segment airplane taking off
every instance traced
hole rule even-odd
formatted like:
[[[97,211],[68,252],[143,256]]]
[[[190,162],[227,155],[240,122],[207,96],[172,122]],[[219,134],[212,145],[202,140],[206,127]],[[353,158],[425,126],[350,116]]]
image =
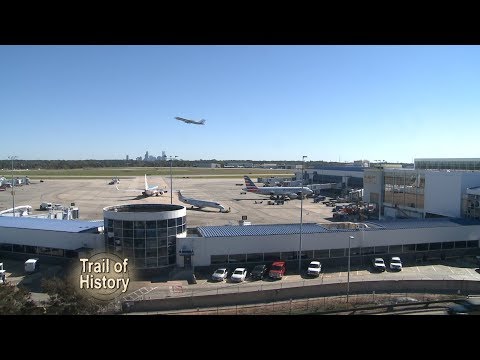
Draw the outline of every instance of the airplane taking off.
[[[180,117],[175,117],[176,120],[182,121],[188,124],[191,124],[204,125],[206,120],[203,119],[199,121],[195,121],[193,120],[187,119]]]
[[[132,189],[122,190],[118,188],[118,185],[115,185],[116,189],[120,191],[129,191],[142,192],[142,195],[146,197],[151,196],[157,196],[162,195],[167,192],[169,191],[165,189],[158,189],[158,185],[156,186],[150,186],[149,188],[147,180],[146,175],[145,173],[145,188],[143,189]]]
[[[194,205],[196,207],[197,207],[201,209],[206,207],[210,207],[219,209],[221,213],[222,212],[228,212],[225,208],[225,207],[218,203],[210,201],[207,201],[183,197],[180,190],[177,191],[177,192],[179,200],[184,203],[192,205],[192,209]]]
[[[271,187],[257,187],[253,182],[248,176],[244,176],[246,187],[241,190],[245,191],[255,193],[262,195],[275,196],[287,196],[292,199],[294,199],[301,196],[301,194],[305,195],[309,195],[313,193],[313,191],[307,187],[290,187],[277,187],[279,186]]]

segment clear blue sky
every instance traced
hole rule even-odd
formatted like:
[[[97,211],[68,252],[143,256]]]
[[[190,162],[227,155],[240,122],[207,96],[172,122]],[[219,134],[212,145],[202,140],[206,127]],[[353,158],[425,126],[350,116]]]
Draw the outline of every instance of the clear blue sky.
[[[22,159],[123,159],[128,154],[131,159],[148,153],[158,156],[164,150],[183,159],[301,160],[303,154],[308,160],[349,161],[360,159],[411,162],[414,157],[479,157],[477,148],[480,131],[480,46],[0,46],[0,159],[15,155]],[[175,116],[207,121],[205,126],[190,125],[174,120]]]

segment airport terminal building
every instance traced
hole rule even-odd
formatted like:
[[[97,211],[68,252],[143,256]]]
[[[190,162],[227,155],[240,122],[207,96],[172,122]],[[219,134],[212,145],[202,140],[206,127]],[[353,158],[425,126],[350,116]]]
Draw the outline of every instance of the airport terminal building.
[[[324,263],[346,263],[350,239],[350,252],[352,263],[365,263],[375,256],[401,256],[405,261],[429,258],[446,258],[454,256],[479,255],[480,227],[480,173],[477,169],[477,159],[449,159],[448,166],[456,169],[439,169],[442,162],[437,159],[419,159],[419,169],[387,168],[366,168],[343,175],[362,179],[364,186],[364,201],[377,204],[379,210],[379,219],[355,223],[315,223],[295,224],[202,226],[187,229],[187,212],[185,206],[158,204],[133,204],[109,206],[103,209],[104,220],[98,221],[58,220],[0,216],[0,255],[14,254],[27,257],[76,258],[84,254],[107,251],[129,259],[136,269],[149,270],[196,266],[246,265],[271,262],[280,258],[297,264],[299,251],[304,262],[317,258]],[[331,169],[328,176],[339,176],[341,170]]]
[[[74,220],[59,220],[0,217],[0,254],[5,255],[16,255],[26,257],[76,258],[101,251],[113,252],[130,259],[135,268],[143,270],[158,270],[175,267],[216,266],[252,266],[258,263],[268,263],[282,258],[291,264],[298,264],[298,255],[300,248],[300,224],[204,226],[186,230],[186,210],[183,206],[151,204],[151,206],[141,205],[124,205],[105,208],[105,222],[93,222]],[[370,221],[362,223],[329,223],[325,224],[309,223],[302,224],[302,261],[319,260],[326,265],[330,263],[341,264],[347,261],[349,239],[352,264],[367,264],[375,256],[401,256],[404,261],[471,255],[479,255],[480,223],[477,219],[438,219],[379,221]]]
[[[14,255],[30,257],[48,257],[53,259],[68,258],[76,258],[93,250],[100,251],[104,251],[103,221],[62,220],[35,218],[22,217],[0,216],[0,254],[9,256]]]
[[[480,171],[411,169],[395,169],[369,168],[364,171],[364,202],[376,204],[379,211],[380,218],[430,218],[434,217],[473,218],[478,217],[479,205],[473,189],[480,187]]]
[[[363,223],[331,223],[325,224],[307,223],[302,225],[302,240],[301,244],[302,258],[306,264],[313,259],[319,260],[323,263],[346,263],[348,257],[349,239],[351,262],[368,264],[373,257],[381,256],[401,256],[403,260],[409,261],[470,255],[479,255],[480,222],[464,219],[429,219],[421,220],[371,221]],[[177,254],[177,264],[184,267],[182,252],[190,255],[193,266],[250,265],[257,263],[267,263],[280,259],[298,264],[298,256],[300,248],[300,224],[282,224],[278,225],[215,226],[199,227],[183,238],[177,239],[177,247],[182,251]]]
[[[186,236],[186,207],[177,205],[149,204],[131,204],[129,205],[118,205],[104,208],[105,233],[105,247],[107,252],[115,253],[123,258],[128,258],[137,269],[146,269],[168,267],[176,264],[177,253],[176,240]]]
[[[171,267],[176,265],[176,240],[185,236],[186,232],[186,207],[175,205],[147,204],[113,205],[104,209],[104,220],[96,221],[45,219],[39,218],[0,216],[0,255],[26,259],[34,257],[60,261],[64,258],[70,258],[74,259],[105,251],[115,253],[130,260],[132,265],[139,269],[145,269]]]

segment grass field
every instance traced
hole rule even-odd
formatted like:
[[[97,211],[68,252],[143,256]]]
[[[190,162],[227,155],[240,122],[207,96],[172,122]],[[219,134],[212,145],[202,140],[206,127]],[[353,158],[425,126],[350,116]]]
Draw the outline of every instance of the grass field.
[[[32,179],[50,178],[51,179],[62,179],[67,178],[72,179],[91,178],[132,177],[147,175],[148,176],[170,176],[170,167],[132,167],[130,168],[88,168],[65,170],[48,170],[44,169],[32,170],[14,170],[14,177],[22,177],[27,176]],[[218,169],[189,167],[172,167],[172,177],[217,178],[237,178],[246,175],[253,177],[288,176],[294,176],[293,170],[281,170],[248,168],[222,168]],[[4,176],[8,179],[13,175],[8,169],[4,169],[0,174],[0,176]]]

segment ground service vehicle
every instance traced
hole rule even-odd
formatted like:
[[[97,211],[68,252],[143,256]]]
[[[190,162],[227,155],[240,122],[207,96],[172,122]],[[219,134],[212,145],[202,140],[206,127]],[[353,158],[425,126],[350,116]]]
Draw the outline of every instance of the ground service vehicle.
[[[285,261],[276,261],[274,262],[273,262],[270,268],[269,275],[270,278],[275,279],[280,279],[285,275],[286,269],[286,265]]]
[[[28,259],[25,263],[25,272],[30,273],[32,273],[38,270],[39,266],[38,259]]]
[[[40,204],[40,210],[51,210],[53,207],[52,203],[44,202]]]

